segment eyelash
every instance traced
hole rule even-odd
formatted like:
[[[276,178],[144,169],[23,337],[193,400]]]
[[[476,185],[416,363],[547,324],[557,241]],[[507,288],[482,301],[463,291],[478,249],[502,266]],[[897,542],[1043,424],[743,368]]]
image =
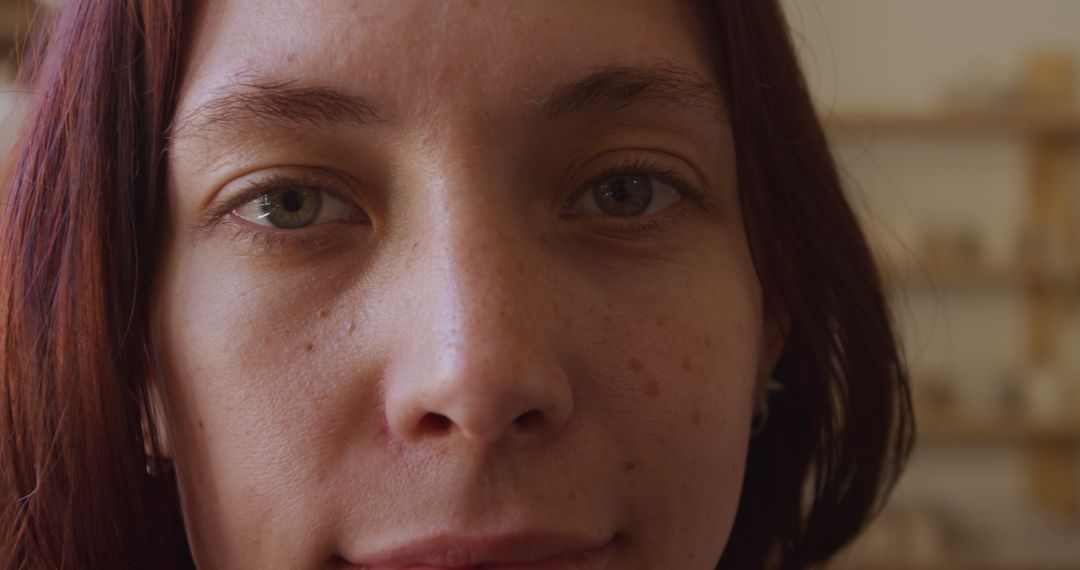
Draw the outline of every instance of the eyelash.
[[[680,194],[681,199],[663,213],[656,213],[643,218],[620,218],[613,216],[583,216],[587,223],[604,233],[634,237],[646,237],[661,234],[685,221],[691,213],[686,201],[692,202],[699,208],[707,212],[714,208],[711,199],[674,170],[651,159],[636,157],[610,167],[589,178],[562,208],[563,215],[577,217],[572,211],[573,206],[595,186],[606,180],[622,176],[649,176],[669,185]],[[324,182],[312,176],[291,176],[279,174],[248,183],[230,199],[206,213],[201,224],[204,229],[211,229],[227,224],[235,233],[236,239],[249,239],[269,250],[280,246],[301,249],[321,246],[321,233],[314,226],[300,230],[255,229],[249,222],[233,219],[233,212],[245,204],[263,195],[285,187],[304,187],[326,192],[346,202],[350,201],[327,189]]]
[[[281,230],[262,227],[257,229],[251,222],[236,218],[233,214],[240,207],[265,194],[284,188],[307,188],[327,193],[347,203],[353,202],[328,189],[325,181],[313,176],[296,176],[276,174],[271,176],[247,183],[231,198],[208,212],[201,224],[204,229],[212,229],[222,226],[228,226],[234,233],[234,239],[249,239],[264,248],[267,252],[278,247],[292,248],[300,250],[321,246],[323,234],[317,225],[301,230]]]
[[[574,203],[579,200],[595,186],[608,179],[633,175],[651,177],[669,185],[683,197],[667,210],[677,210],[673,212],[654,214],[644,218],[620,218],[612,216],[588,216],[594,219],[587,222],[605,232],[629,235],[633,237],[645,237],[659,234],[676,226],[687,219],[690,212],[685,202],[689,200],[706,212],[712,211],[713,204],[707,195],[685,180],[678,172],[651,159],[640,157],[636,157],[606,169],[588,179],[574,195],[571,201],[564,208],[564,213]]]

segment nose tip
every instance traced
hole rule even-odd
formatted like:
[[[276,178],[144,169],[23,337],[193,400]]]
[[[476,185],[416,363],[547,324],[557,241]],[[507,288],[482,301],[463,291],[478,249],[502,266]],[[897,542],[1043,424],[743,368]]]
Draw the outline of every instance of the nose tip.
[[[537,352],[527,353],[488,345],[485,350],[458,346],[455,361],[425,370],[414,368],[410,378],[401,378],[388,398],[387,413],[391,429],[407,442],[415,443],[450,438],[484,446],[510,441],[520,444],[545,440],[559,433],[569,420],[573,405],[569,383],[560,369]]]
[[[498,420],[491,422],[484,421],[474,415],[456,414],[456,419],[436,412],[427,412],[413,428],[409,438],[414,441],[428,437],[438,437],[450,435],[454,431],[459,432],[464,439],[483,445],[493,445],[508,437],[527,437],[540,434],[545,431],[552,431],[557,424],[561,423],[558,418],[551,415],[552,408],[548,412],[532,409],[522,413],[508,422]]]

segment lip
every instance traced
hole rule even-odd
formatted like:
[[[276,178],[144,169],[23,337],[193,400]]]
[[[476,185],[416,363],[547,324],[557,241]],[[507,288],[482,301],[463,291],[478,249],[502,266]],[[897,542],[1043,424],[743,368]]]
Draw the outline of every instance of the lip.
[[[612,537],[599,539],[545,531],[529,531],[502,535],[474,537],[443,534],[415,540],[351,558],[360,562],[350,562],[350,567],[365,570],[599,570],[607,566],[614,541]]]

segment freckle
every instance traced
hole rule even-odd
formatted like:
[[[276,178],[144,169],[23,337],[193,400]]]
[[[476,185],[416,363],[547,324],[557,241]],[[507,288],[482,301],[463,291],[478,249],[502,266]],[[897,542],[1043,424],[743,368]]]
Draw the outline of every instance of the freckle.
[[[635,358],[631,358],[629,361],[629,367],[634,371],[639,373],[644,370],[644,365],[639,359]]]
[[[662,446],[666,445],[667,441],[666,437],[660,436],[659,436],[656,441],[658,445]]]
[[[689,372],[690,371],[692,367],[690,362],[688,358],[684,358],[682,362],[682,369],[687,372]]]
[[[606,324],[611,325],[613,322],[611,317],[609,316],[605,316],[604,319]]]
[[[699,410],[695,410],[692,415],[691,421],[693,426],[699,426],[701,423],[701,414]]]
[[[309,352],[314,350],[314,346],[312,343],[308,343],[306,347],[306,350],[309,351]]]
[[[414,251],[418,248],[419,244],[419,241],[417,241],[413,243],[412,247],[412,251]]]
[[[633,471],[637,468],[634,462],[630,461],[626,461],[623,466],[623,468],[624,472],[628,472]]]
[[[654,396],[658,395],[659,391],[659,385],[657,381],[653,378],[649,378],[643,385],[643,391],[646,395],[650,396]]]
[[[320,318],[327,318],[329,315],[329,310],[324,308],[320,310],[318,314]]]
[[[200,429],[204,428],[204,422],[201,420],[198,421],[198,426]]]
[[[712,345],[710,337],[706,335],[705,338],[705,346],[707,347],[711,347]]]
[[[572,319],[573,318],[567,317],[564,322],[565,327],[568,328],[572,328],[574,324],[574,323]]]
[[[663,328],[665,324],[667,319],[663,317],[661,317],[657,319],[656,324],[657,328]]]
[[[519,262],[516,265],[517,271],[523,273],[525,269],[523,263]]]
[[[553,303],[552,308],[552,310],[555,315],[559,315],[559,304],[557,303]]]

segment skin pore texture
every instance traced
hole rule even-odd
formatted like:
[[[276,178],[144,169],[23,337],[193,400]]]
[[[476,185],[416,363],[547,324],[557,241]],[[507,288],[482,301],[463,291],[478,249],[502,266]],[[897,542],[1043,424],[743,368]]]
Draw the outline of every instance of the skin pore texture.
[[[739,208],[733,143],[722,113],[706,17],[694,1],[649,0],[428,2],[407,0],[217,0],[195,5],[169,158],[168,222],[154,292],[154,325],[170,454],[174,461],[190,543],[199,568],[228,568],[469,567],[493,567],[535,547],[540,554],[571,547],[546,532],[575,537],[573,551],[596,548],[590,568],[705,570],[716,565],[731,530],[742,482],[755,391],[768,376],[781,348],[780,335],[766,318]],[[272,227],[259,215],[268,195],[284,204],[322,200],[318,215],[294,229]],[[599,208],[596,187],[624,189],[652,185],[651,205],[641,214],[623,215]],[[435,541],[422,560],[406,551],[417,540]]]

